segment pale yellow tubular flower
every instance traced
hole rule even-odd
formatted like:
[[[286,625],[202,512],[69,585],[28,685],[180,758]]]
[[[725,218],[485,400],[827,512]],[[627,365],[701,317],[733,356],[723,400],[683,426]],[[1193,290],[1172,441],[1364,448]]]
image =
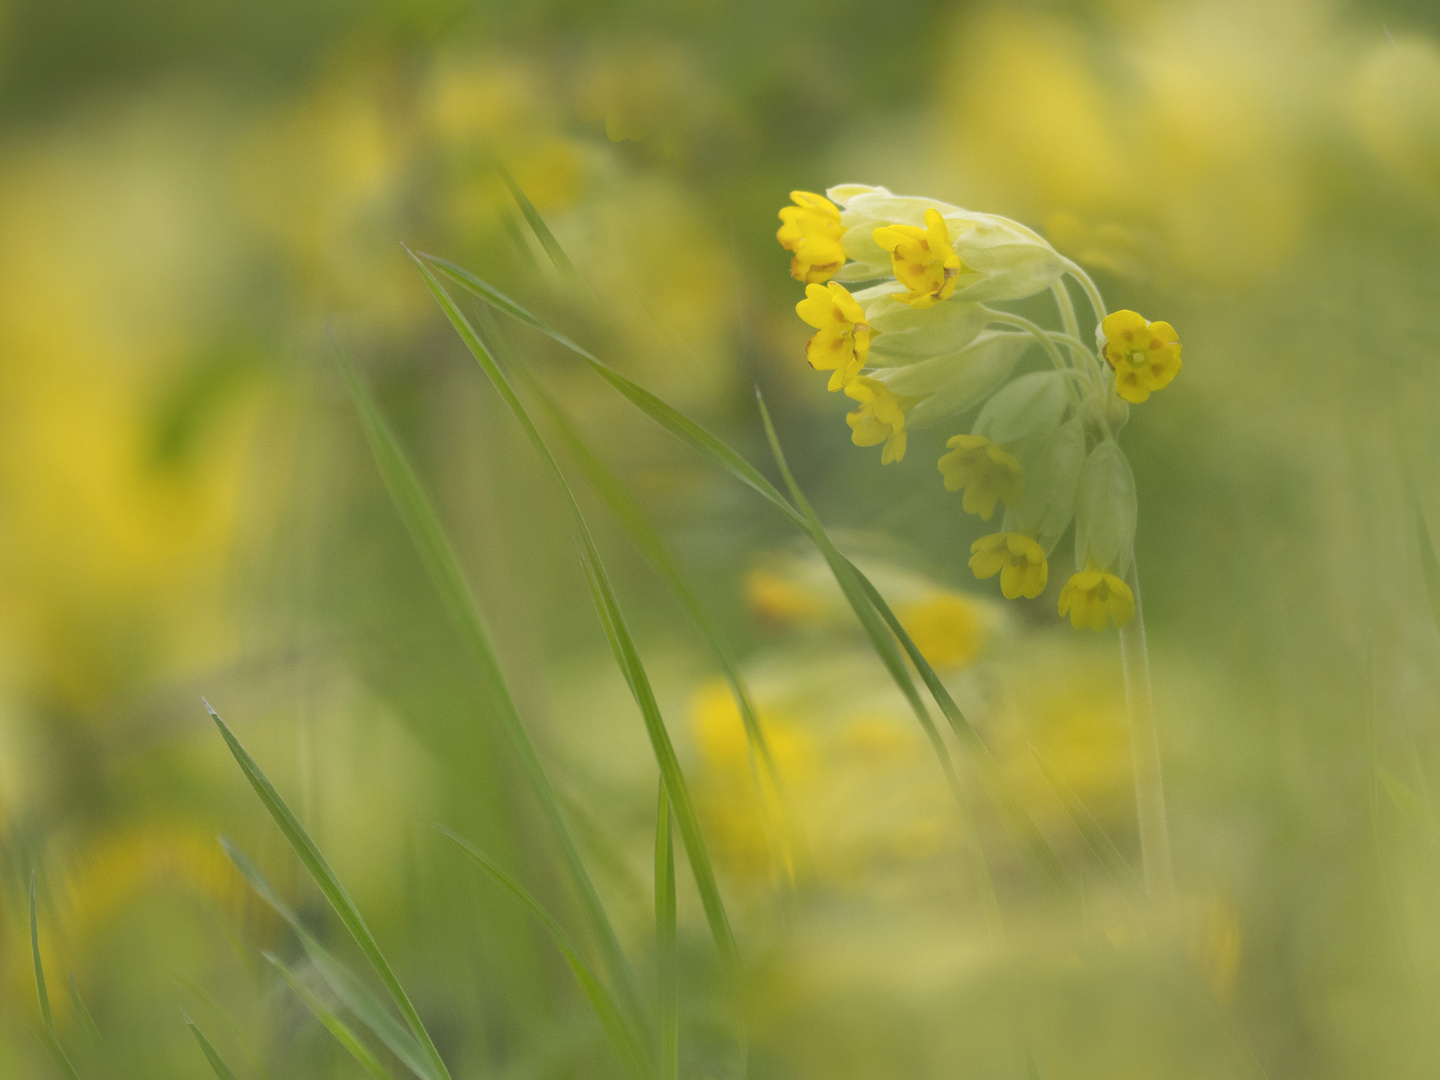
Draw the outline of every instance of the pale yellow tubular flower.
[[[955,290],[958,276],[965,267],[951,246],[948,228],[940,211],[932,208],[925,211],[925,228],[902,224],[879,227],[872,232],[875,242],[890,253],[896,278],[911,291],[899,298],[917,308],[923,308],[950,297]]]
[[[845,231],[841,223],[839,209],[825,197],[811,192],[793,191],[790,196],[795,205],[782,208],[779,213],[782,224],[776,235],[781,246],[792,253],[791,277],[808,284],[825,282],[839,270],[847,259],[840,240]]]
[[[1100,331],[1104,339],[1104,356],[1115,372],[1116,391],[1123,400],[1135,404],[1143,403],[1152,392],[1166,387],[1181,370],[1181,344],[1173,327],[1168,322],[1149,322],[1139,313],[1129,310],[1121,310],[1112,313],[1103,320]]]
[[[1102,632],[1111,621],[1118,627],[1124,626],[1134,618],[1136,611],[1134,596],[1130,588],[1120,577],[1106,571],[1088,570],[1073,575],[1062,589],[1059,597],[1058,610],[1062,617],[1068,614],[1073,627],[1077,629],[1088,628]]]
[[[1000,573],[1002,593],[1006,599],[1035,598],[1043,591],[1048,580],[1048,565],[1044,551],[1036,540],[1022,533],[1014,532],[1003,532],[979,538],[972,545],[969,565],[977,578],[983,581]]]
[[[997,503],[1001,501],[1013,508],[1018,502],[1020,493],[1021,465],[1015,457],[983,436],[960,434],[946,441],[951,451],[940,458],[936,466],[943,475],[946,489],[952,491],[964,490],[963,505],[965,512],[975,514],[988,522],[993,516]]]
[[[872,330],[860,305],[841,284],[831,281],[828,285],[810,284],[806,286],[806,298],[796,305],[796,311],[800,318],[818,331],[807,341],[807,360],[814,369],[833,371],[827,388],[832,392],[845,388],[856,378],[865,365],[869,350]]]
[[[902,461],[906,450],[905,401],[892,393],[880,381],[861,375],[844,388],[846,395],[859,402],[861,407],[845,416],[852,431],[852,441],[856,446],[866,447],[883,444],[881,465]]]

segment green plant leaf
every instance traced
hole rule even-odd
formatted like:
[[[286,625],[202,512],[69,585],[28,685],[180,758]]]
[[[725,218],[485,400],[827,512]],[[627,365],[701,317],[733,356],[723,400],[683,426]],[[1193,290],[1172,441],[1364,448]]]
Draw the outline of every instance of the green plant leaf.
[[[676,889],[674,856],[671,835],[671,807],[663,778],[659,785],[656,828],[654,884],[656,928],[657,981],[659,1007],[660,1045],[660,1080],[676,1080],[678,1073],[678,977]]]
[[[198,1027],[182,1009],[182,1015],[200,1046],[213,1071],[220,1080],[238,1080],[235,1074],[228,1066]]]
[[[488,347],[423,260],[411,255],[425,280],[462,340],[513,413],[538,454],[556,478],[571,509],[586,575],[604,630],[627,683],[642,715],[651,744],[674,806],[677,822],[710,928],[723,961],[732,975],[740,970],[739,957],[688,788],[652,690],[586,522],[563,473]]]
[[[573,265],[547,225],[524,191],[516,182],[498,156],[492,158],[492,165],[508,189],[533,232],[542,244],[555,267],[572,283],[579,284],[580,278]]]
[[[71,1080],[79,1080],[76,1071],[66,1055],[56,1033],[40,952],[36,896],[36,875],[32,869],[29,881],[29,918],[34,972],[42,1024],[42,1042],[58,1069]]]
[[[254,891],[291,926],[315,968],[343,1004],[362,1023],[409,1069],[423,1080],[440,1080],[420,1045],[409,1031],[390,1011],[365,983],[352,973],[311,934],[293,910],[283,901],[263,874],[244,853],[224,837],[219,840],[227,856]]]
[[[435,1071],[442,1080],[450,1080],[449,1071],[417,1013],[356,906],[328,863],[268,779],[207,700],[205,706],[233,755],[258,796],[318,886],[379,976]]]
[[[472,597],[457,558],[413,470],[381,414],[348,362],[337,353],[337,360],[360,417],[379,470],[422,561],[442,601],[467,646],[495,712],[558,843],[572,884],[580,897],[627,1020],[638,1030],[649,1031],[649,1019],[641,1004],[637,986],[614,929],[576,847],[559,802],[507,686],[488,632]]]
[[[517,882],[471,843],[451,830],[442,826],[438,830],[453,842],[499,885],[522,903],[549,934],[571,969],[579,985],[620,1055],[633,1075],[644,1078],[653,1077],[646,1054],[635,1033],[625,1021],[613,998],[584,961],[575,945],[553,916]]]
[[[267,951],[262,954],[316,1018],[369,1074],[379,1080],[393,1080],[389,1071],[359,1039],[343,1020],[337,1015],[277,957]]]

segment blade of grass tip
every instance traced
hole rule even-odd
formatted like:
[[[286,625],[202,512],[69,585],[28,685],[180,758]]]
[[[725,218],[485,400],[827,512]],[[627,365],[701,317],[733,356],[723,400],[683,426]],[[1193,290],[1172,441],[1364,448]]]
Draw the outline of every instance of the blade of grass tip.
[[[70,1080],[78,1080],[78,1075],[65,1053],[56,1033],[44,973],[39,944],[35,870],[31,870],[29,882],[29,915],[33,962],[42,1026],[42,1042],[59,1070]]]
[[[779,788],[781,781],[770,748],[759,723],[752,698],[733,658],[659,533],[619,479],[580,436],[573,420],[533,377],[524,364],[512,367],[521,381],[551,420],[586,479],[651,564],[700,632],[719,665],[742,717],[747,735],[772,784]]]
[[[1143,884],[1117,847],[1080,798],[1036,748],[1032,746],[1031,752],[1039,767],[1076,826],[1097,858],[1115,883],[1124,890],[1128,899],[1137,903],[1144,898]]]
[[[660,1026],[660,1065],[659,1080],[676,1080],[678,1073],[678,986],[676,889],[674,855],[670,829],[672,812],[663,779],[659,784],[655,852],[655,899],[657,974]]]
[[[638,987],[614,929],[578,851],[556,795],[510,693],[480,613],[473,600],[459,562],[414,471],[372,399],[336,345],[336,359],[351,394],[381,475],[431,580],[469,650],[490,702],[559,846],[571,882],[578,893],[629,1021],[638,1029],[648,1030],[648,1018],[641,1004]]]
[[[77,980],[75,973],[70,972],[67,981],[73,1009],[91,1036],[98,1041],[103,1041],[103,1037],[98,1026],[79,991]]]
[[[764,497],[795,525],[803,530],[806,526],[803,518],[767,479],[746,460],[709,432],[648,391],[614,370],[571,339],[555,330],[476,275],[453,263],[435,256],[418,254],[411,256],[437,268],[448,277],[492,307],[529,326],[573,352],[597,374],[665,430],[703,455],[714,459],[737,479]]]
[[[174,981],[192,996],[203,1004],[230,1030],[241,1050],[257,1072],[269,1080],[273,1080],[273,1075],[264,1064],[260,1054],[256,1051],[251,1041],[242,1028],[220,1004],[193,982],[177,972],[167,968],[168,973]]]
[[[625,1021],[613,998],[584,961],[575,945],[554,917],[517,882],[474,845],[448,828],[437,826],[438,830],[453,842],[493,880],[521,903],[549,934],[566,961],[586,997],[626,1065],[635,1076],[645,1078],[653,1077],[647,1058],[635,1034]]]
[[[1415,506],[1418,530],[1421,565],[1432,613],[1437,629],[1440,629],[1440,566],[1423,512],[1416,501]]]
[[[242,851],[222,836],[220,842],[227,856],[254,891],[292,927],[316,970],[347,1009],[377,1037],[411,1072],[425,1080],[441,1080],[420,1045],[406,1028],[367,986],[327,950],[306,928],[293,910],[281,899],[267,879]]]
[[[423,260],[415,256],[414,261],[453,327],[511,410],[536,451],[557,480],[572,513],[585,570],[600,618],[618,663],[642,715],[658,763],[670,793],[687,856],[715,942],[730,973],[739,973],[739,958],[689,791],[650,685],[584,516],[562,470],[485,342]]]
[[[198,1027],[182,1009],[182,1015],[200,1046],[213,1071],[220,1080],[238,1080],[235,1074],[228,1066]]]
[[[312,1014],[355,1060],[376,1080],[393,1080],[392,1075],[337,1014],[333,1011],[277,957],[268,951],[261,954],[277,970],[286,983]]]
[[[268,779],[218,714],[206,700],[205,707],[254,790],[318,886],[377,973],[430,1062],[443,1080],[450,1080],[450,1073],[423,1023],[356,906],[330,866]]]
[[[533,232],[539,240],[557,270],[574,284],[582,284],[582,279],[547,225],[524,191],[514,179],[498,156],[492,156],[492,166],[508,189]]]

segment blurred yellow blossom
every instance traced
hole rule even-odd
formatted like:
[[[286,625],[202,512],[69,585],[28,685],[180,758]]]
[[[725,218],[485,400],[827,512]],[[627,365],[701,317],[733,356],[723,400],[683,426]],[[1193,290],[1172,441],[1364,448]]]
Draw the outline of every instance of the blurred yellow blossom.
[[[782,208],[779,213],[782,224],[776,235],[781,246],[792,253],[791,274],[795,279],[808,283],[823,283],[835,274],[847,259],[840,242],[845,230],[842,225],[839,209],[825,197],[811,192],[793,191],[790,196],[795,205]]]
[[[763,622],[779,626],[785,626],[811,621],[820,615],[827,606],[810,584],[763,567],[754,567],[745,576],[743,590],[747,608],[752,614]]]
[[[1048,579],[1048,566],[1044,551],[1033,538],[1017,532],[1005,532],[979,538],[972,544],[969,565],[977,578],[984,580],[1000,573],[1002,594],[1008,599],[1026,598],[1033,599],[1043,591]]]
[[[797,304],[796,311],[802,319],[818,331],[807,342],[807,360],[814,369],[833,371],[827,388],[831,391],[842,389],[854,381],[865,364],[869,350],[871,329],[860,306],[842,284],[833,281],[824,286],[813,284],[807,285],[806,298]]]
[[[929,596],[900,608],[897,614],[903,626],[923,655],[938,670],[959,668],[970,664],[983,648],[986,636],[986,620],[975,602],[958,593],[946,591],[937,591]]]
[[[848,414],[845,419],[852,429],[852,442],[857,446],[866,447],[883,444],[881,463],[888,464],[902,460],[906,450],[905,410],[903,402],[878,380],[860,375],[845,388],[846,395],[861,403],[860,408]]]
[[[964,511],[980,516],[985,522],[992,519],[998,501],[1012,506],[1018,499],[1022,469],[1018,459],[983,436],[959,434],[946,441],[950,451],[939,459],[938,468],[943,475],[945,488],[950,491],[964,491],[962,503]]]
[[[917,309],[923,309],[949,297],[954,293],[963,264],[952,248],[947,223],[939,210],[931,208],[924,211],[925,228],[896,223],[873,230],[874,241],[891,255],[895,277],[911,291],[897,297]]]
[[[1075,629],[1089,628],[1098,631],[1104,630],[1111,621],[1118,627],[1124,626],[1134,618],[1136,609],[1133,593],[1127,584],[1113,573],[1091,570],[1074,574],[1062,589],[1058,601],[1059,615],[1064,616],[1068,614]]]

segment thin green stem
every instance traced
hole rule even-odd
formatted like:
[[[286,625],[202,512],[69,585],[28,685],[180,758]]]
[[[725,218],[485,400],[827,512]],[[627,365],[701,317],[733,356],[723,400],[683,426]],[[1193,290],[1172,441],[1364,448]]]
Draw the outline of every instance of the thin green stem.
[[[1129,717],[1143,873],[1146,889],[1152,901],[1166,898],[1173,892],[1174,883],[1164,799],[1160,749],[1154,715],[1148,653],[1137,567],[1133,561],[1128,576],[1135,603],[1135,617],[1119,631]]]
[[[1020,316],[1010,313],[987,308],[986,315],[989,323],[998,323],[1013,326],[1030,333],[1045,350],[1057,370],[1064,370],[1069,367],[1049,333],[1037,324]]]
[[[1068,259],[1061,259],[1066,273],[1075,278],[1085,292],[1098,324],[1103,321],[1107,314],[1105,304],[1097,287],[1086,271],[1073,261]]]

